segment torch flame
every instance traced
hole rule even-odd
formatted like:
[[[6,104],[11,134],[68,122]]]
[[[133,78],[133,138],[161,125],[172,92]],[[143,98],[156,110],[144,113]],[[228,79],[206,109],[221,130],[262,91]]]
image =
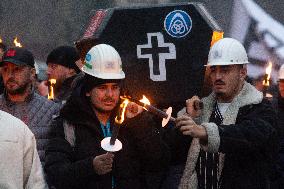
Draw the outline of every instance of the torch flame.
[[[143,105],[150,105],[150,102],[147,98],[147,97],[143,95],[143,98],[140,100],[139,101],[143,103],[145,104]],[[142,107],[146,110],[148,110],[144,107],[146,106]]]
[[[3,41],[1,37],[0,38],[0,43],[3,43]]]
[[[22,47],[21,43],[17,41],[19,40],[17,39],[19,38],[15,37],[14,41],[13,41],[16,47]]]
[[[265,76],[266,76],[263,81],[263,85],[268,87],[270,84],[269,82],[272,69],[272,62],[269,62],[269,63],[266,69],[266,73]]]
[[[145,104],[150,105],[150,102],[147,97],[143,95],[143,98],[140,100],[139,101]]]
[[[126,108],[129,102],[130,101],[126,98],[121,97],[124,99],[122,103],[120,104],[119,115],[115,117],[115,122],[118,124],[122,124],[125,118],[125,114]]]
[[[49,91],[48,95],[48,99],[53,100],[54,98],[54,86],[56,83],[56,79],[49,79],[48,90]]]

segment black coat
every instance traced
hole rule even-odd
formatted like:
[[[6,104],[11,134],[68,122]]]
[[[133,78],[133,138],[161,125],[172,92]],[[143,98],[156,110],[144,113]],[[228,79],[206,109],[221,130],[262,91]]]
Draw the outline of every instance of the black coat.
[[[49,182],[58,189],[77,189],[82,188],[91,189],[111,189],[112,181],[113,177],[116,184],[116,188],[130,189],[158,188],[164,172],[168,165],[169,157],[167,147],[160,138],[158,129],[151,126],[152,122],[147,113],[143,113],[134,119],[128,121],[127,126],[121,126],[119,133],[118,138],[122,143],[124,148],[115,154],[113,169],[111,173],[104,175],[97,175],[93,168],[92,162],[94,157],[101,154],[106,153],[101,147],[100,143],[104,136],[97,118],[84,95],[80,95],[77,90],[72,95],[63,108],[59,117],[54,120],[52,126],[51,139],[46,150],[46,159],[45,170],[47,174]],[[73,148],[65,138],[63,123],[64,120],[75,127],[75,145]],[[111,122],[115,121],[112,115]]]
[[[273,100],[273,104],[276,111],[277,109],[277,121],[278,127],[281,132],[280,133],[280,147],[278,159],[277,163],[280,176],[281,176],[280,187],[278,188],[281,188],[284,184],[284,98],[281,97],[279,93],[279,96]]]
[[[276,115],[270,103],[266,99],[259,104],[249,105],[240,108],[235,125],[231,125],[219,126],[220,143],[219,152],[226,153],[224,166],[220,182],[221,188],[228,189],[226,188],[235,189],[250,189],[273,188],[273,182],[277,179],[275,165],[277,155],[279,147],[279,141],[276,120]]]

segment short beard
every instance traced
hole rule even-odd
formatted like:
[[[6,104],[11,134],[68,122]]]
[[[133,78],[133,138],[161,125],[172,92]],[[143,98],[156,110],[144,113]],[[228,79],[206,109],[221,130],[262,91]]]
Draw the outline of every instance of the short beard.
[[[24,94],[27,90],[29,86],[30,88],[30,83],[27,83],[23,85],[16,89],[12,90],[10,90],[6,88],[7,93],[11,95],[17,95]]]

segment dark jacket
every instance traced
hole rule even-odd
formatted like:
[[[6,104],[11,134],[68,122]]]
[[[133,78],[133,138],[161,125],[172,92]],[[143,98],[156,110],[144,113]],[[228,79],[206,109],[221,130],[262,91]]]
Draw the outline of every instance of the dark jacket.
[[[279,147],[278,134],[277,130],[275,113],[270,103],[266,99],[259,104],[245,106],[240,109],[237,116],[236,125],[219,126],[219,132],[221,141],[219,151],[226,154],[222,176],[219,182],[222,188],[232,188],[230,189],[247,188],[251,189],[254,188],[258,189],[263,188],[272,188],[274,181],[277,180],[277,176],[275,164]]]
[[[281,176],[280,186],[283,186],[284,184],[284,98],[281,97],[280,94],[273,100],[273,104],[274,108],[277,112],[277,121],[278,127],[281,132],[280,133],[280,148],[278,156],[277,166],[279,171],[279,173]]]
[[[111,189],[112,181],[112,175],[115,181],[116,188],[131,189],[135,188],[140,189],[145,189],[144,184],[151,182],[147,175],[155,176],[155,172],[160,173],[161,168],[164,168],[167,164],[168,158],[164,155],[162,150],[160,144],[159,132],[152,127],[147,127],[142,129],[149,121],[144,118],[145,114],[138,115],[145,121],[135,122],[129,120],[128,126],[121,126],[119,133],[118,138],[123,144],[123,149],[115,153],[113,168],[111,173],[104,175],[97,175],[94,170],[92,162],[94,157],[101,154],[106,153],[101,147],[100,142],[104,137],[98,120],[90,105],[90,103],[85,96],[80,94],[80,85],[72,94],[70,98],[64,106],[59,117],[54,120],[52,126],[51,139],[46,150],[46,161],[45,168],[49,181],[58,189],[68,188],[69,189],[89,188],[96,189]],[[74,148],[65,138],[66,136],[63,125],[64,122],[74,126],[75,140]],[[155,178],[155,182],[152,181],[155,186],[160,178]],[[141,128],[135,124],[142,124]],[[112,115],[111,122],[114,120]]]
[[[0,109],[11,114],[16,117],[22,120],[28,126],[35,136],[37,143],[37,148],[41,162],[44,162],[44,150],[47,143],[48,137],[48,133],[50,129],[50,124],[53,118],[54,117],[59,114],[59,110],[60,106],[44,97],[39,95],[33,91],[26,99],[25,102],[19,103],[15,103],[10,101],[4,93],[0,97]]]
[[[213,92],[210,96],[203,99],[204,107],[202,115],[199,122],[206,129],[208,136],[208,145],[204,146],[200,145],[198,140],[193,139],[188,158],[187,163],[183,177],[181,181],[180,188],[197,188],[197,184],[194,173],[190,171],[195,167],[191,164],[198,158],[200,146],[207,152],[215,153],[219,151],[219,184],[221,189],[267,189],[272,188],[276,176],[275,161],[279,146],[279,141],[276,120],[276,114],[272,107],[270,102],[263,98],[262,93],[258,92],[254,87],[247,83],[245,83],[243,88],[231,103],[223,116],[224,118],[222,125],[217,125],[209,121],[214,105],[216,101]]]
[[[63,104],[66,103],[67,99],[69,98],[71,94],[73,89],[72,86],[73,81],[74,81],[79,74],[77,74],[75,75],[70,77],[66,79],[65,80],[60,87],[61,88],[56,88],[55,91],[55,97],[54,102]]]

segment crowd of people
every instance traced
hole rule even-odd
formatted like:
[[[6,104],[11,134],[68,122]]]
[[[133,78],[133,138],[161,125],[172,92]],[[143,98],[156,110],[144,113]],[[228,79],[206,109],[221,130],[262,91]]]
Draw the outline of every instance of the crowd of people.
[[[71,46],[59,46],[49,53],[46,61],[47,67],[45,80],[39,76],[33,55],[28,49],[15,47],[7,49],[4,43],[0,45],[2,92],[0,96],[0,188],[11,189],[17,188],[38,189],[46,188],[59,189],[206,189],[281,189],[284,183],[284,139],[283,135],[284,101],[284,65],[279,69],[278,86],[278,95],[271,100],[264,97],[263,93],[246,81],[248,59],[246,51],[240,42],[231,38],[223,38],[214,44],[209,52],[207,65],[212,86],[212,93],[205,97],[192,96],[185,100],[186,107],[179,111],[175,121],[167,124],[176,126],[161,127],[161,120],[134,103],[130,103],[126,110],[126,120],[121,125],[117,139],[122,142],[122,149],[114,152],[104,150],[101,146],[101,142],[104,138],[112,136],[117,123],[115,119],[122,100],[120,96],[124,88],[123,82],[127,76],[123,70],[123,63],[116,49],[106,44],[93,45],[82,61],[76,48]],[[47,92],[41,92],[40,86],[47,87],[47,79],[56,79],[54,100],[47,99]],[[203,108],[198,108],[194,105],[196,101],[203,103]]]

